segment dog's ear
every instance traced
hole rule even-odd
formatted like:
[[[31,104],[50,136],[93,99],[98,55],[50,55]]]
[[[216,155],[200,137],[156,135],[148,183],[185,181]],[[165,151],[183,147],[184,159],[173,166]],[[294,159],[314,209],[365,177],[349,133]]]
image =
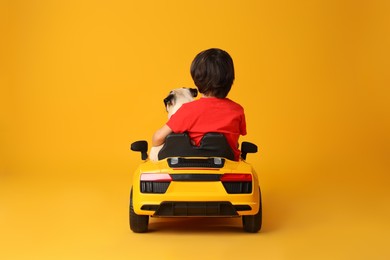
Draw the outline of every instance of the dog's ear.
[[[176,96],[172,93],[171,93],[163,100],[165,108],[167,108],[168,105],[172,105],[173,104],[174,96]]]
[[[189,89],[191,94],[193,97],[197,97],[198,93],[198,90],[194,88],[191,88]]]

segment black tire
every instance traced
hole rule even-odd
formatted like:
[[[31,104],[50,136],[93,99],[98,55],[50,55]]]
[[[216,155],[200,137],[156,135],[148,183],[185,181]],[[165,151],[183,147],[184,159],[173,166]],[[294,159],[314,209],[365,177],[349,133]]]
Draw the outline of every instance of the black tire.
[[[149,218],[149,216],[145,215],[138,215],[134,212],[133,207],[133,190],[131,189],[130,197],[129,216],[129,220],[130,228],[133,232],[138,233],[142,233],[147,232],[148,228]]]
[[[259,201],[260,205],[259,206],[259,210],[257,214],[253,215],[246,215],[242,216],[243,229],[247,232],[252,233],[256,233],[261,229],[262,223],[262,211],[261,194],[259,189]]]

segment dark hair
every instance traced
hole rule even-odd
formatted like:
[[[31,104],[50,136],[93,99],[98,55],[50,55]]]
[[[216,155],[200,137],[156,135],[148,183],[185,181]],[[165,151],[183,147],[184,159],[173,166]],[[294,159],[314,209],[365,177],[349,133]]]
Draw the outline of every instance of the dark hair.
[[[219,98],[225,98],[228,94],[230,90],[233,83],[235,77],[234,72],[234,65],[231,56],[225,51],[217,48],[213,48],[203,51],[196,56],[192,62],[190,72],[196,86],[197,86],[200,93],[213,96]]]

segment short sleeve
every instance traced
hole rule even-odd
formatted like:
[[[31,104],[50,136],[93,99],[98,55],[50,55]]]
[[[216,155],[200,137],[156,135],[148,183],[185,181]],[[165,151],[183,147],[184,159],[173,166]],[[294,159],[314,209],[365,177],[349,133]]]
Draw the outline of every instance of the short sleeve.
[[[172,115],[170,119],[168,120],[167,125],[171,128],[174,133],[182,133],[188,130],[188,113],[185,104],[183,104],[176,112],[176,113]]]
[[[246,125],[246,120],[245,115],[243,110],[242,114],[240,128],[240,134],[244,136],[245,135],[247,134]]]

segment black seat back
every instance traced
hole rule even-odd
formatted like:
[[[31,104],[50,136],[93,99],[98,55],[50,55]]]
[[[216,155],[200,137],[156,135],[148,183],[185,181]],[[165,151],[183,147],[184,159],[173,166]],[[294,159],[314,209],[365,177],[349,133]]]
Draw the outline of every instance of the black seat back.
[[[158,159],[161,160],[170,157],[220,157],[225,158],[230,160],[234,160],[234,154],[224,135],[220,133],[209,133],[205,134],[201,141],[200,146],[192,146],[189,136],[185,133],[180,134],[172,134],[168,135],[163,146],[158,155]]]

